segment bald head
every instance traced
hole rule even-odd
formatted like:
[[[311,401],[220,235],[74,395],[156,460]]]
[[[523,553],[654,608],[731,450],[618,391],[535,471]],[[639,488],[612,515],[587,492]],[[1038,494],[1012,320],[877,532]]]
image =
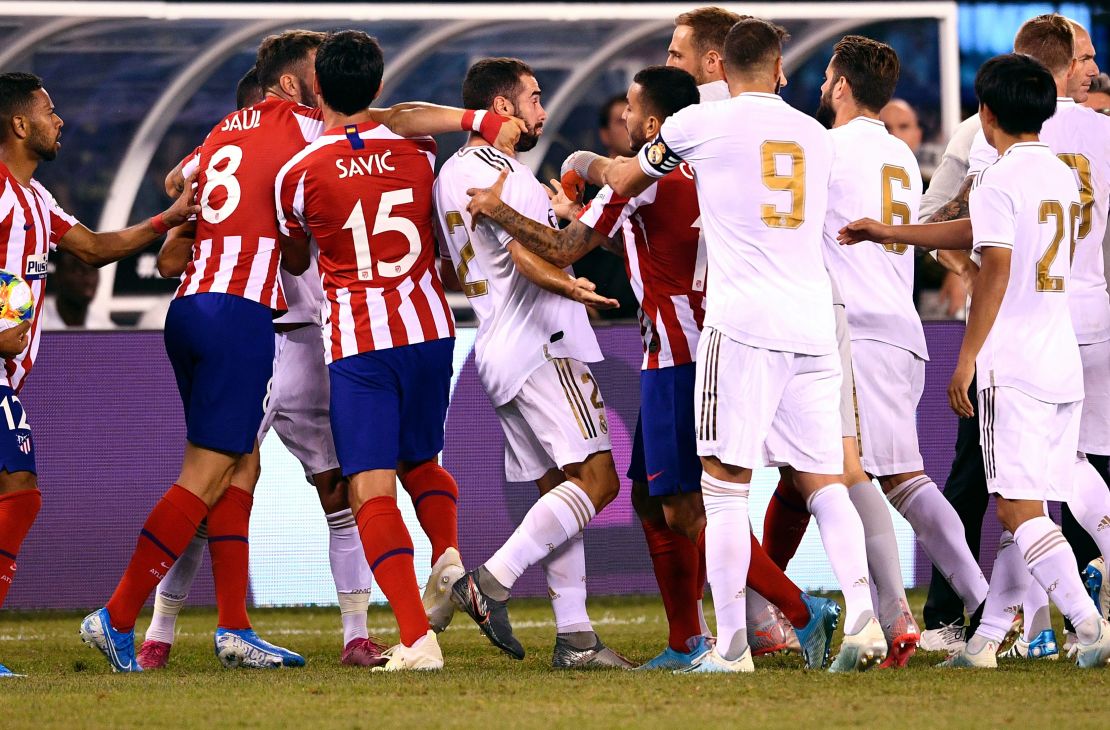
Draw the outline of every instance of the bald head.
[[[923,132],[919,124],[917,113],[907,102],[901,99],[893,99],[880,110],[879,116],[889,133],[901,140],[916,154],[922,143]]]

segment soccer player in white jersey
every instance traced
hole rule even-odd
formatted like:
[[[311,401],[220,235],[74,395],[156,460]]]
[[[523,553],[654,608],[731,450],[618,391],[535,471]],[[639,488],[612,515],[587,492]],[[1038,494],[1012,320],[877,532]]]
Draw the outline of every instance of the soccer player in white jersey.
[[[55,160],[60,149],[63,123],[39,77],[28,73],[0,73],[0,268],[27,281],[35,300],[31,320],[0,332],[0,356],[3,360],[3,374],[0,378],[0,407],[5,411],[7,428],[0,430],[0,607],[13,581],[18,552],[40,509],[41,497],[38,487],[33,436],[26,413],[18,395],[37,356],[42,325],[42,305],[50,250],[61,249],[92,265],[103,265],[140,251],[168,229],[185,221],[196,210],[191,195],[182,195],[166,212],[121,231],[100,234],[89,230],[61,208],[50,193],[33,176],[40,162]],[[0,678],[19,676],[0,663]]]
[[[826,72],[818,117],[831,121],[835,152],[824,235],[826,262],[845,299],[850,334],[862,464],[868,475],[876,477],[893,505],[910,522],[927,553],[954,585],[972,615],[986,596],[987,584],[963,537],[959,516],[924,471],[917,436],[916,409],[922,394],[927,351],[923,329],[913,303],[914,250],[906,244],[840,246],[836,238],[843,225],[863,217],[877,218],[888,224],[916,222],[923,184],[917,162],[908,145],[887,132],[878,115],[893,93],[901,65],[892,47],[861,36],[847,36],[837,44]],[[918,631],[908,610],[889,513],[868,479],[849,488],[868,533],[868,558],[879,599],[879,618],[890,638]],[[912,628],[893,624],[908,621]]]
[[[728,32],[735,23],[746,17],[715,6],[706,6],[680,14],[675,19],[675,29],[668,47],[666,65],[683,69],[693,76],[698,86],[702,101],[719,101],[730,97],[728,86],[724,79],[723,46]]]
[[[1042,128],[1040,138],[1073,172],[1080,190],[1082,215],[1072,254],[1072,280],[1068,300],[1083,365],[1084,399],[1076,464],[1074,499],[1066,505],[1082,530],[1091,536],[1104,559],[1110,555],[1110,530],[1098,528],[1103,521],[1110,518],[1110,494],[1104,481],[1085,454],[1110,455],[1110,308],[1102,250],[1110,198],[1110,119],[1076,103],[1068,91],[1082,93],[1083,74],[1075,47],[1077,35],[1076,26],[1061,15],[1051,14],[1036,17],[1024,23],[1014,39],[1015,52],[1028,52],[1047,66],[1055,79],[1057,99],[1055,112]],[[996,161],[999,156],[980,131],[973,142],[969,162],[969,174],[974,175]],[[1041,643],[1056,642],[1044,613],[1041,620],[1025,638],[1033,642],[1044,633]],[[1047,601],[1035,588],[1024,609],[1029,622]]]
[[[528,566],[543,561],[553,601],[558,632],[552,665],[565,668],[596,664],[629,667],[629,663],[604,646],[594,631],[585,608],[585,558],[581,534],[590,520],[616,496],[619,486],[611,454],[604,404],[587,363],[602,359],[583,304],[611,306],[615,303],[594,293],[591,282],[576,278],[533,254],[488,220],[473,224],[467,211],[468,190],[490,186],[504,169],[510,170],[503,192],[508,203],[526,215],[554,226],[555,218],[545,188],[513,156],[500,153],[475,136],[443,165],[435,185],[435,203],[441,239],[450,255],[458,281],[479,317],[475,355],[479,374],[506,434],[506,478],[513,482],[536,481],[541,495],[515,532],[485,564],[467,574],[453,586],[454,602],[472,617],[492,643],[515,659],[523,659],[524,649],[513,635],[506,605],[512,586]],[[510,114],[522,118],[529,128],[517,144],[517,152],[532,148],[539,137],[545,117],[539,86],[530,67],[518,59],[494,58],[480,60],[468,70],[462,89],[463,106],[482,114]]]
[[[658,137],[633,160],[615,161],[605,178],[619,195],[636,195],[685,160],[694,169],[712,283],[697,360],[698,451],[703,463],[702,491],[707,517],[705,554],[718,624],[718,643],[698,664],[701,671],[753,671],[745,629],[745,586],[749,561],[748,494],[753,467],[788,464],[796,469],[795,486],[807,499],[846,600],[845,639],[832,671],[864,669],[886,658],[886,642],[872,605],[862,523],[840,478],[843,468],[840,414],[841,366],[836,342],[830,281],[823,262],[821,239],[833,150],[827,130],[774,95],[782,76],[782,28],[753,17],[739,22],[730,30],[724,45],[725,72],[732,99],[687,108],[666,120]]]
[[[968,418],[977,410],[965,393],[977,370],[982,452],[990,491],[995,494],[1003,533],[981,625],[967,645],[944,663],[956,667],[995,667],[995,654],[1011,620],[1005,608],[1022,599],[1032,576],[1076,629],[1078,666],[1093,667],[1110,663],[1110,628],[1086,593],[1075,569],[1075,556],[1060,531],[1045,513],[1046,500],[1066,501],[1074,510],[1082,491],[1074,469],[1084,395],[1082,363],[1068,296],[1073,279],[1068,257],[1082,226],[1082,193],[1070,168],[1038,137],[1043,125],[1056,111],[1057,78],[1036,59],[1017,53],[992,58],[980,69],[975,81],[984,133],[1000,158],[976,175],[969,201],[972,220],[914,226],[897,231],[898,237],[916,245],[973,249],[980,254],[981,262],[962,348],[948,393],[954,412]],[[870,220],[850,224],[842,233],[841,240],[892,240],[892,232]]]

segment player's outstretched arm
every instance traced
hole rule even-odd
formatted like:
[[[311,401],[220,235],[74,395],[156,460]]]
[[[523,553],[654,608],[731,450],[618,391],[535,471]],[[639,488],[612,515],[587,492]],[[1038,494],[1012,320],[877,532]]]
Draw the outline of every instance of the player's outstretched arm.
[[[972,246],[972,231],[970,219],[955,220],[941,223],[890,225],[868,218],[864,218],[848,224],[839,231],[838,240],[841,245],[850,245],[867,241],[883,244],[906,244],[929,249],[947,249],[970,250]]]
[[[997,317],[1009,280],[1012,253],[1010,248],[993,246],[983,248],[980,268],[957,364],[948,389],[949,404],[958,416],[969,418],[974,416],[974,408],[968,397],[968,389],[975,372],[975,361]]]
[[[500,197],[508,172],[507,168],[499,174],[498,178],[490,188],[471,188],[466,191],[471,198],[468,209],[474,223],[483,216],[498,224],[518,242],[532,252],[545,259],[556,267],[563,268],[575,262],[589,251],[605,243],[605,236],[595,231],[578,220],[574,220],[568,227],[560,230],[549,227],[523,215],[505,203]]]
[[[626,197],[635,197],[656,182],[656,178],[645,173],[641,168],[640,161],[636,158],[619,157],[610,161],[605,168],[603,182],[608,185],[619,195]]]
[[[94,232],[79,224],[72,227],[60,240],[59,247],[88,264],[99,267],[119,260],[140,251],[163,234],[184,223],[199,212],[199,206],[195,204],[192,186],[195,175],[185,180],[183,191],[168,209],[144,222],[119,231],[107,232]]]
[[[564,297],[598,309],[614,309],[619,307],[618,301],[596,293],[596,286],[587,279],[573,276],[525,248],[518,240],[509,241],[508,249],[516,267],[521,274],[538,286]]]
[[[935,223],[970,218],[969,197],[974,179],[974,175],[968,175],[964,179],[954,197],[949,201],[941,206],[923,222],[927,223]],[[969,254],[961,250],[938,250],[936,258],[939,263],[947,269],[963,278],[966,287],[969,291],[978,267],[971,259]]]
[[[369,110],[373,120],[386,126],[394,133],[404,137],[430,136],[459,131],[471,131],[480,134],[485,141],[500,150],[509,154],[515,154],[515,147],[521,133],[526,130],[525,122],[515,117],[507,117],[487,112],[479,112],[421,102],[403,102],[388,108]]]
[[[191,221],[170,230],[157,256],[157,268],[160,276],[164,278],[176,278],[182,275],[192,257],[196,228],[195,222]]]

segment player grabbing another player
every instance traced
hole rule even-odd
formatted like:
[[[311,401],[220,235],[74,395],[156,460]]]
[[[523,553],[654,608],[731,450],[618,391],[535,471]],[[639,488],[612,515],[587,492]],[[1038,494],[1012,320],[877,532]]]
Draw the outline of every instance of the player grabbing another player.
[[[293,274],[303,274],[310,262],[309,235],[315,243],[327,303],[324,324],[331,385],[331,422],[337,451],[368,562],[397,619],[401,642],[387,652],[386,671],[442,669],[443,655],[424,610],[415,576],[412,541],[397,505],[395,479],[434,462],[443,445],[443,427],[449,396],[455,326],[435,269],[432,196],[435,143],[429,138],[405,140],[374,121],[368,107],[379,90],[385,61],[377,41],[359,30],[330,34],[316,58],[316,84],[327,132],[285,164],[277,176],[276,191],[284,266]]]
[[[748,495],[753,467],[788,464],[797,470],[795,485],[807,499],[846,600],[846,637],[832,671],[864,669],[886,657],[886,643],[872,606],[862,524],[840,479],[843,466],[839,412],[841,369],[836,343],[830,283],[821,255],[821,235],[833,149],[827,132],[811,118],[789,107],[774,93],[782,76],[781,46],[786,32],[769,22],[753,18],[740,21],[729,31],[723,51],[731,100],[688,107],[667,120],[655,140],[640,150],[637,160],[614,161],[605,178],[619,195],[637,195],[686,160],[694,170],[713,283],[697,359],[698,451],[703,464],[702,491],[706,512],[706,554],[718,625],[718,643],[693,670],[711,672],[753,671],[745,627],[745,588],[749,562]]]
[[[528,248],[559,266],[571,264],[591,249],[611,244],[628,223],[634,235],[622,237],[627,271],[639,301],[644,350],[640,416],[629,474],[633,482],[632,502],[643,525],[670,628],[667,648],[641,669],[683,669],[710,648],[700,624],[697,599],[704,576],[698,569],[705,517],[700,491],[701,465],[697,456],[694,411],[694,358],[704,316],[706,265],[694,176],[685,163],[640,195],[630,199],[605,186],[569,226],[559,231],[526,217],[501,202],[497,187],[477,193],[468,207],[472,215],[485,214]],[[749,634],[763,653],[783,650],[796,629],[808,661],[822,665],[836,617],[831,601],[807,597],[767,558],[753,537],[753,560],[748,585],[782,607],[796,627],[779,629],[779,622],[790,625],[777,608],[763,604],[775,621]],[[681,69],[651,66],[638,72],[628,90],[627,132],[636,151],[656,135],[665,118],[701,99],[692,77]],[[575,152],[566,163],[597,184],[609,162],[590,152]]]
[[[616,302],[595,294],[592,282],[574,277],[528,251],[507,232],[488,220],[472,221],[467,209],[469,190],[488,187],[507,169],[504,192],[507,202],[527,216],[554,226],[556,221],[545,190],[527,167],[474,137],[444,164],[436,183],[437,221],[461,286],[479,317],[475,357],[480,375],[506,436],[506,478],[513,482],[536,481],[541,495],[513,534],[485,564],[467,573],[453,588],[455,603],[472,617],[493,644],[518,660],[525,651],[512,632],[506,605],[512,588],[526,567],[543,561],[558,626],[552,666],[563,668],[597,665],[631,667],[629,663],[604,645],[593,630],[585,605],[585,558],[581,534],[590,520],[616,496],[619,486],[611,454],[604,403],[587,363],[602,359],[583,304],[612,308]],[[517,144],[517,152],[532,148],[540,136],[545,116],[539,86],[530,67],[516,58],[493,58],[480,60],[467,71],[462,93],[464,106],[482,113],[513,114],[523,119],[529,128]]]
[[[5,365],[0,385],[0,407],[5,412],[7,428],[0,433],[0,607],[15,576],[17,554],[40,508],[33,437],[18,394],[37,356],[42,322],[41,311],[50,250],[61,249],[92,265],[103,265],[141,250],[169,228],[185,221],[196,210],[189,195],[183,195],[165,212],[120,232],[93,233],[62,209],[48,191],[33,176],[40,162],[54,160],[60,150],[63,123],[39,77],[28,73],[0,73],[0,268],[27,281],[34,297],[34,312],[30,320],[0,332],[0,353]],[[16,675],[0,664],[0,678]]]

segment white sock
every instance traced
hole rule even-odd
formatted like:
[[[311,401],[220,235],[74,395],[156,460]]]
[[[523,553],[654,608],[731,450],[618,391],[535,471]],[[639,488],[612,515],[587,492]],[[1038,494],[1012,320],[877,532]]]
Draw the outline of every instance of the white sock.
[[[1098,611],[1083,587],[1076,569],[1076,560],[1073,552],[1056,524],[1045,515],[1027,521],[1020,525],[1014,533],[1015,542],[1022,552],[1024,559],[1036,581],[1043,587],[1057,607],[1071,622],[1081,643],[1090,643],[1098,639],[1100,629]]]
[[[190,543],[167,572],[157,588],[151,622],[145,633],[145,639],[149,641],[158,641],[170,644],[174,642],[176,620],[186,600],[201,564],[207,543],[207,523],[201,523]]]
[[[1048,595],[1040,585],[1034,580],[1030,580],[1024,595],[1022,608],[1024,617],[1023,637],[1026,641],[1030,641],[1042,632],[1052,628]]]
[[[565,481],[541,497],[528,512],[516,530],[485,564],[485,568],[505,589],[511,589],[524,570],[540,561],[573,536],[581,532],[595,515],[595,510],[587,494],[571,481]]]
[[[746,622],[746,585],[751,556],[748,504],[750,484],[727,482],[710,476],[703,472],[701,482],[706,515],[705,538],[707,577],[711,587],[717,626],[717,650],[725,659],[737,660],[747,647]]]
[[[982,617],[977,633],[987,640],[1001,643],[1007,634],[1030,584],[1033,580],[1019,547],[1015,544],[1013,536],[1009,531],[1003,531],[1001,537]]]
[[[697,605],[701,635],[708,637],[712,635],[709,625],[707,623],[704,610],[704,600],[698,598]]]
[[[886,494],[889,501],[911,525],[921,545],[933,564],[938,568],[961,599],[969,615],[975,612],[985,599],[988,585],[965,540],[963,527],[958,515],[931,479],[923,475],[905,481]]]
[[[340,607],[344,636],[344,645],[357,638],[368,638],[368,632],[366,624],[369,598],[372,588],[373,576],[366,559],[364,549],[352,511],[348,508],[326,515],[329,532],[329,561]]]
[[[1074,475],[1072,497],[1067,504],[1075,519],[1093,539],[1104,559],[1110,559],[1110,490],[1097,471],[1083,456],[1076,460]]]
[[[875,604],[881,622],[885,625],[900,616],[903,605],[908,605],[901,571],[897,541],[887,504],[880,491],[871,481],[854,484],[848,490],[849,496],[860,518],[864,529],[868,568],[873,584]]]
[[[842,590],[846,605],[844,623],[845,632],[849,634],[859,633],[866,621],[875,616],[872,602],[863,524],[843,484],[832,484],[820,489],[809,496],[807,506],[817,523],[825,551]]]
[[[558,633],[584,632],[593,630],[586,606],[587,593],[586,582],[586,566],[583,535],[580,533],[571,537],[562,545],[548,555],[543,564]]]

